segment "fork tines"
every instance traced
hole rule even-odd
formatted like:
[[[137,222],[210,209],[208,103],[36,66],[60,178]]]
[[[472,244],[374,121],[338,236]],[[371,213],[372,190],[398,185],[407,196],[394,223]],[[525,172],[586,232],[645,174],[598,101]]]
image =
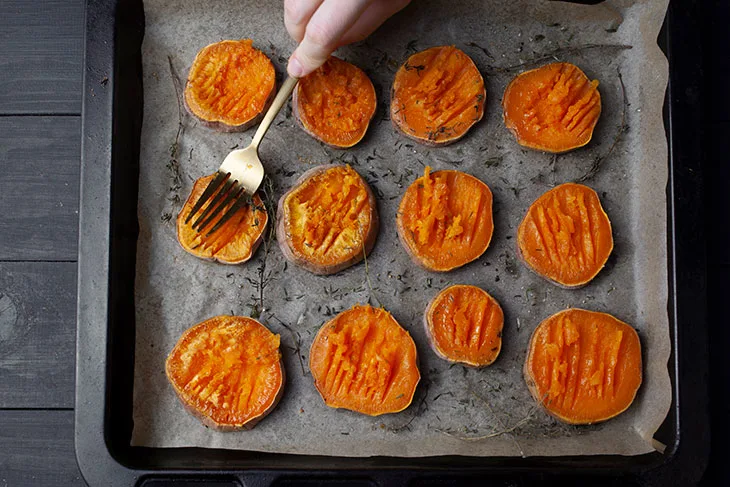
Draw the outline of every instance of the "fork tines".
[[[210,236],[225,224],[246,202],[244,187],[236,180],[231,178],[231,174],[217,170],[216,175],[210,182],[185,219],[186,225],[202,209],[206,202],[211,201],[193,222],[192,228],[201,234],[218,216],[222,215],[218,221],[205,233],[205,237]]]

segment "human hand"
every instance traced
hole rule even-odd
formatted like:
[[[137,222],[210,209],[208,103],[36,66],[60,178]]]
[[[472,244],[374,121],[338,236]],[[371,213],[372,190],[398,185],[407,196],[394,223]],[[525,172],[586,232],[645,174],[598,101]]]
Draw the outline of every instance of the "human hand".
[[[290,58],[287,69],[291,76],[301,78],[321,66],[335,49],[341,46],[364,39],[376,29],[388,18],[406,6],[411,0],[285,0],[285,24],[290,36],[300,44]]]

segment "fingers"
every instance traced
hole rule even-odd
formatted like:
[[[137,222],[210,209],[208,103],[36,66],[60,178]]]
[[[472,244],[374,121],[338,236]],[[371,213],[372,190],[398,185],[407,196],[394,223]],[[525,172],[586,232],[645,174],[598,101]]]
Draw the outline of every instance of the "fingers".
[[[367,37],[389,18],[409,4],[411,0],[374,0],[350,29],[344,35],[338,43],[338,47],[363,40]]]
[[[312,15],[306,26],[304,36],[299,45],[290,58],[287,70],[291,76],[298,77],[305,76],[323,64],[338,45],[341,38],[355,23],[371,2],[369,0],[324,0]]]
[[[313,14],[324,0],[284,0],[285,14],[285,25],[290,35],[297,43],[301,42],[304,36],[306,27]]]

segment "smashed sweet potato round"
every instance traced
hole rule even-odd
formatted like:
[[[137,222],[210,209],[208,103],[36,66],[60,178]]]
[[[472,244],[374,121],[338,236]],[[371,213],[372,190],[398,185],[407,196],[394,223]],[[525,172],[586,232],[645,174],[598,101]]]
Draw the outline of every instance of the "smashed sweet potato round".
[[[200,211],[188,223],[184,222],[214,175],[209,175],[196,180],[191,193],[182,208],[176,220],[178,241],[185,251],[200,258],[217,261],[226,264],[238,264],[248,261],[255,252],[263,239],[264,233],[268,225],[268,214],[261,199],[258,194],[254,195],[249,204],[243,206],[224,224],[209,236],[207,234],[215,225],[221,217],[216,218],[204,227],[201,232],[197,232],[192,226],[196,219],[208,206],[210,201],[205,203]]]
[[[379,223],[376,200],[369,186],[358,173],[348,165],[323,165],[305,172],[295,184],[279,201],[277,215],[277,240],[284,255],[289,261],[314,273],[323,275],[335,273],[359,262],[372,250],[378,233]]]
[[[604,211],[596,192],[587,186],[573,183],[565,183],[543,194],[531,205],[518,229],[517,244],[521,258],[533,271],[561,287],[570,288],[580,287],[591,281],[604,266],[613,249],[613,240],[610,220]]]
[[[330,57],[320,68],[299,80],[298,86],[294,91],[292,104],[294,116],[305,131],[317,140],[336,148],[350,148],[362,140],[375,113],[377,105],[375,90],[372,83],[364,71],[354,65],[335,57]]]
[[[334,408],[343,408],[371,416],[400,412],[411,404],[420,376],[417,364],[417,354],[415,344],[408,332],[384,309],[358,305],[339,314],[320,328],[310,349],[309,365],[317,389],[327,405]]]
[[[462,51],[452,46],[442,46],[428,49],[412,55],[400,68],[396,74],[391,93],[391,119],[394,126],[406,136],[428,146],[442,146],[455,142],[464,136],[473,125],[483,118],[486,95],[484,80],[472,60]]]
[[[184,103],[189,112],[204,125],[214,129],[226,132],[244,131],[259,122],[275,95],[275,71],[273,65],[267,56],[253,46],[251,40],[226,40],[208,45],[198,53],[189,72],[184,94]]]
[[[427,307],[424,319],[425,328],[431,346],[438,356],[450,362],[460,363],[477,368],[490,365],[495,361],[501,349],[504,314],[498,302],[485,291],[476,286],[466,285],[454,285],[448,287],[435,296]]]
[[[513,79],[507,87],[503,97],[503,113],[505,125],[515,136],[520,145],[534,149],[554,153],[562,153],[584,146],[591,140],[593,131],[601,112],[601,101],[597,80],[590,81],[577,66],[567,63],[553,63],[542,67],[522,73]]]
[[[251,428],[274,409],[282,394],[285,381],[285,373],[279,348],[280,338],[254,319],[240,316],[217,316],[196,325],[184,332],[166,360],[166,372],[168,379],[184,406],[207,426],[224,431],[231,431]]]
[[[457,170],[444,170],[431,173],[430,167],[426,167],[424,174],[409,186],[400,203],[397,215],[397,230],[401,242],[414,262],[429,270],[443,272],[460,267],[480,257],[489,246],[494,228],[492,212],[492,193],[488,186],[477,178]]]
[[[532,335],[524,368],[524,377],[533,396],[550,414],[562,421],[572,424],[593,424],[613,418],[627,409],[631,404],[642,381],[641,346],[637,332],[629,325],[608,314],[578,309],[568,309],[546,319],[536,329]]]

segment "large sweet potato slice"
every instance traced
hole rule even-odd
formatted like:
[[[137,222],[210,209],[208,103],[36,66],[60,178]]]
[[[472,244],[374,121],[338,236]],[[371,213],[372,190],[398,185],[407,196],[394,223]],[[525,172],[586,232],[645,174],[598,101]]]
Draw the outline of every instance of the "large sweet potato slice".
[[[642,381],[642,369],[641,348],[638,335],[632,327],[608,314],[578,309],[568,309],[546,319],[536,329],[532,335],[524,368],[524,376],[532,395],[550,414],[564,422],[572,424],[592,424],[610,419],[625,411],[631,404]]]
[[[357,306],[341,313],[321,327],[311,347],[309,363],[316,387],[327,405],[334,408],[344,408],[372,416],[403,411],[411,404],[420,376],[417,364],[417,354],[415,344],[410,336],[386,310],[369,306]]]
[[[197,215],[185,224],[185,220],[210,181],[215,176],[209,175],[196,180],[190,195],[186,201],[177,218],[177,238],[183,249],[199,258],[214,260],[227,264],[239,264],[249,260],[260,244],[268,224],[268,215],[262,201],[258,195],[253,196],[250,203],[242,207],[220,228],[207,237],[207,232],[213,228],[219,219],[214,220],[205,226],[199,233],[192,226],[196,219]],[[205,203],[200,213],[207,208],[209,203]]]
[[[583,286],[594,278],[604,266],[613,248],[613,241],[610,221],[603,209],[595,191],[587,186],[573,183],[566,183],[546,192],[531,205],[518,229],[517,240],[520,255],[530,268],[540,275],[561,287],[572,288]]]
[[[292,104],[294,115],[304,130],[317,140],[336,148],[348,148],[354,146],[364,137],[377,106],[375,90],[371,81],[361,69],[347,62],[331,56],[320,68],[300,80],[294,92]]]
[[[577,66],[567,63],[554,63],[519,74],[508,86],[503,97],[504,120],[507,127],[515,136],[519,144],[531,148],[553,153],[565,152],[585,145],[591,140],[593,131],[601,112],[601,98],[598,89],[598,80],[590,81]]]
[[[206,425],[221,430],[228,431],[251,428],[274,408],[282,395],[285,379],[285,373],[279,348],[281,339],[254,319],[238,316],[217,316],[192,327],[183,334],[166,360],[166,374],[183,405]]]
[[[442,146],[455,142],[465,135],[470,128],[483,117],[486,94],[483,78],[471,59],[462,51],[452,46],[442,46],[428,49],[412,55],[397,71],[391,93],[391,120],[395,127],[408,137],[428,146]]]
[[[443,290],[435,296],[428,306],[424,318],[424,324],[431,345],[436,354],[447,361],[461,363],[474,367],[484,367],[494,362],[500,353],[504,318],[503,312],[498,302],[485,291],[475,286],[467,285],[453,285]]]
[[[208,45],[198,53],[189,72],[184,95],[185,106],[192,115],[208,127],[227,132],[244,131],[259,121],[275,96],[275,71],[271,62],[265,54],[253,47],[251,39],[237,41],[227,40]]]
[[[280,198],[277,213],[277,240],[284,255],[288,260],[316,274],[332,274],[361,261],[374,245],[377,235],[379,224],[376,200],[369,186],[355,170],[345,165],[323,165],[305,172],[292,188]]]
[[[462,172],[453,170],[444,170],[431,173],[427,166],[423,175],[410,185],[401,201],[397,215],[397,229],[400,240],[414,262],[432,271],[448,271],[464,265],[480,257],[488,247],[493,233],[492,194],[488,186],[477,178]]]

